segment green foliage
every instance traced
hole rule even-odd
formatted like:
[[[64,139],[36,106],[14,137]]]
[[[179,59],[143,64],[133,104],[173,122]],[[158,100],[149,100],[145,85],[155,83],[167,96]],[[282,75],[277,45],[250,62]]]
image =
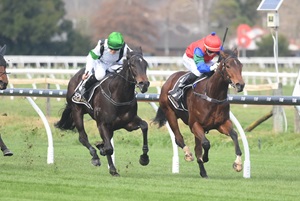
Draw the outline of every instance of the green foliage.
[[[228,0],[224,1],[216,1],[216,3],[213,9],[212,10],[213,15],[210,16],[213,21],[217,21],[221,29],[223,29],[228,26],[230,30],[234,30],[241,24],[247,24],[251,26],[255,25],[257,18],[258,20],[257,10],[256,10],[259,4],[259,1],[255,0],[249,0],[245,1],[237,0]]]
[[[38,0],[24,0],[20,1],[0,0],[0,27],[2,27],[0,35],[0,44],[7,44],[8,50],[8,54],[35,55],[61,55],[84,54],[89,50],[89,41],[76,33],[72,28],[71,22],[63,19],[65,14],[64,3],[60,0],[46,0],[42,1]],[[80,52],[75,48],[79,45],[83,45]],[[86,41],[84,43],[80,41]]]
[[[259,50],[255,51],[255,56],[264,57],[270,57],[274,56],[274,41],[272,35],[268,35],[264,37],[263,36],[260,42],[257,42],[258,49]],[[278,56],[291,56],[291,53],[288,48],[289,43],[287,39],[283,35],[279,35],[278,38]]]

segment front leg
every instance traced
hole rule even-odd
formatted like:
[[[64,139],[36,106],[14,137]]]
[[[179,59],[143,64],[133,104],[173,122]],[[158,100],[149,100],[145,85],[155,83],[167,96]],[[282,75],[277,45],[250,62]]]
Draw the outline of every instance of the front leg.
[[[230,136],[234,143],[235,149],[236,159],[233,164],[233,168],[238,172],[239,172],[243,169],[241,156],[242,154],[241,150],[239,145],[237,132],[233,129],[233,126],[231,120],[227,120],[224,124],[219,127],[218,131],[222,133]]]
[[[136,130],[139,128],[141,128],[143,135],[143,145],[142,149],[143,153],[140,157],[140,159],[139,161],[141,165],[145,166],[149,164],[149,158],[148,154],[147,154],[149,150],[148,145],[148,126],[147,122],[141,119],[141,118],[137,116],[136,115],[134,119],[124,127],[127,131],[132,132],[130,131]]]
[[[208,161],[208,151],[209,147],[207,143],[208,142],[210,142],[205,138],[205,134],[204,131],[202,127],[198,122],[194,122],[192,127],[192,131],[195,137],[195,153],[199,167],[200,171],[200,176],[203,178],[208,178],[208,176],[203,163]],[[203,142],[205,146],[205,150],[206,154],[204,154],[204,158],[202,154],[203,150],[203,146],[202,148]]]

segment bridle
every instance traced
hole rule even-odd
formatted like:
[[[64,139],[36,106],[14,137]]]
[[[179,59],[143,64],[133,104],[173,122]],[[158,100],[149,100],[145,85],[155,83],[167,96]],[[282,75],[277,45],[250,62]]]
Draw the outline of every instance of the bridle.
[[[228,74],[226,68],[229,68],[228,61],[231,59],[237,60],[237,58],[238,57],[229,55],[229,56],[222,60],[224,60],[223,62],[221,59],[221,65],[220,67],[216,69],[216,72],[220,74],[224,80],[228,82],[228,83],[232,85],[232,82],[229,75]],[[208,82],[207,81],[205,89],[205,93],[203,94],[199,93],[194,91],[193,93],[201,98],[210,102],[218,104],[222,104],[228,102],[228,98],[226,98],[222,100],[215,99],[210,97],[206,95],[207,87]]]
[[[139,57],[140,60],[143,60],[143,58],[141,54],[136,54],[138,55],[133,55],[127,60],[127,64],[128,66],[129,72],[133,81],[126,79],[128,78],[124,76],[120,73],[117,73],[116,75],[122,78],[127,82],[136,85],[137,83],[137,82],[134,76],[133,70],[132,59],[135,57]],[[135,95],[132,100],[125,102],[116,102],[111,96],[111,92],[110,95],[107,94],[102,87],[100,83],[100,87],[101,91],[105,98],[107,98],[113,105],[118,106],[122,106],[131,105],[136,99]]]
[[[137,82],[134,75],[133,70],[132,60],[134,57],[138,57],[139,60],[144,60],[142,55],[140,54],[136,54],[132,55],[129,59],[126,60],[130,75],[133,81],[130,80],[125,77],[121,74],[118,73],[117,75],[121,77],[128,82],[133,84],[137,84]]]

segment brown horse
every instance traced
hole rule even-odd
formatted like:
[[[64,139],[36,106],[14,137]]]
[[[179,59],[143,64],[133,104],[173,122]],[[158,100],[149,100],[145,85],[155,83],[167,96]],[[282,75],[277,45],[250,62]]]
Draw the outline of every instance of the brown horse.
[[[109,171],[111,175],[115,176],[119,175],[113,163],[111,155],[113,154],[114,150],[111,141],[115,130],[123,128],[130,131],[141,129],[143,134],[143,153],[140,157],[139,161],[141,165],[148,165],[149,161],[148,152],[148,124],[137,115],[137,101],[135,93],[135,87],[138,86],[143,94],[147,91],[150,84],[146,73],[148,65],[148,63],[144,60],[141,47],[134,51],[127,51],[127,58],[123,61],[122,70],[118,73],[114,73],[110,75],[102,80],[99,87],[95,88],[92,87],[95,91],[90,101],[90,107],[72,102],[72,97],[76,88],[80,81],[85,69],[82,69],[72,77],[68,85],[67,98],[67,104],[64,110],[61,119],[55,124],[56,128],[73,130],[75,127],[79,133],[79,140],[89,151],[92,157],[91,163],[96,166],[100,166],[101,164],[95,148],[90,144],[85,130],[83,118],[85,114],[88,114],[96,121],[98,130],[103,141],[102,143],[97,143],[96,147],[100,150],[100,154],[107,157],[109,167]]]
[[[236,159],[233,166],[236,171],[242,171],[242,164],[241,157],[242,153],[239,146],[237,134],[229,117],[230,107],[229,103],[227,99],[227,95],[229,84],[238,92],[242,92],[245,84],[241,75],[242,69],[242,63],[237,59],[238,54],[237,49],[221,51],[220,54],[221,60],[218,68],[212,76],[197,83],[194,83],[193,88],[189,88],[185,94],[185,105],[187,110],[176,110],[168,99],[168,93],[173,87],[177,80],[187,72],[177,72],[170,76],[163,86],[161,92],[159,99],[160,106],[155,117],[154,122],[159,124],[160,128],[168,121],[173,132],[174,132],[176,144],[183,149],[186,161],[194,161],[193,156],[188,147],[185,143],[182,135],[180,132],[177,120],[179,117],[186,124],[188,125],[195,138],[195,154],[200,170],[201,177],[208,178],[204,165],[204,163],[208,161],[208,152],[210,148],[210,143],[205,136],[210,130],[215,129],[222,133],[231,137],[235,146]]]
[[[6,70],[7,64],[4,58],[5,53],[6,49],[6,45],[4,45],[0,50],[0,90],[5,90],[7,87],[8,81],[7,74]],[[1,135],[0,136],[0,147],[5,157],[6,156],[12,156],[13,154],[7,147],[3,141]]]

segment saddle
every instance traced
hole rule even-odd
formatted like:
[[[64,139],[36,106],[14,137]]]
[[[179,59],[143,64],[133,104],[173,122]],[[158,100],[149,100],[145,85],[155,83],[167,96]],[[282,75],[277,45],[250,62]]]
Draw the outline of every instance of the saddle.
[[[198,78],[191,84],[187,85],[182,88],[182,95],[176,103],[175,100],[169,96],[168,97],[169,100],[172,104],[176,110],[184,111],[188,111],[186,103],[186,94],[189,88],[194,88],[197,83],[201,81],[210,77],[210,75],[203,74]]]
[[[90,103],[94,94],[95,91],[97,87],[99,87],[101,84],[102,83],[110,77],[113,76],[113,73],[108,73],[102,80],[98,81],[91,86],[86,92],[87,94],[84,95],[84,98],[81,97],[81,93],[80,95],[77,91],[77,88],[81,85],[81,81],[78,85],[75,90],[75,92],[73,96],[72,97],[72,101],[77,104],[82,104],[89,108],[89,109],[93,110],[93,109]]]

